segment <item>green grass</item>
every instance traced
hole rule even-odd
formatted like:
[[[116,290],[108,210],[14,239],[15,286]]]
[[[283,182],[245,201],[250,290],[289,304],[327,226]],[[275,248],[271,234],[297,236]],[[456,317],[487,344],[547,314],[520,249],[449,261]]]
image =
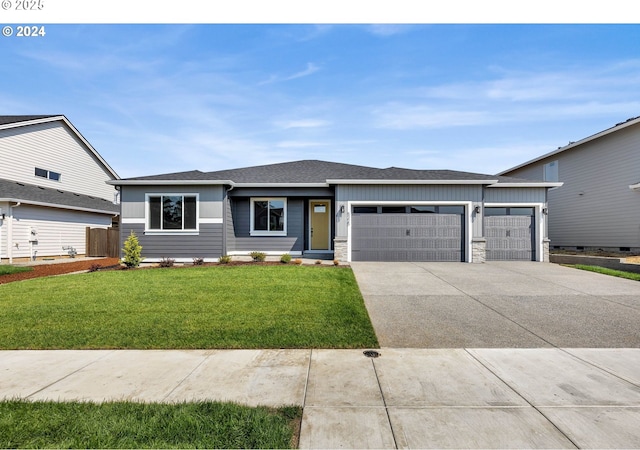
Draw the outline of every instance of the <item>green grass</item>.
[[[96,349],[117,348],[140,349],[254,348],[353,348],[378,347],[377,340],[353,273],[349,268],[305,266],[259,266],[245,265],[98,272],[37,279],[0,285],[0,349]]]
[[[636,281],[640,281],[640,274],[638,273],[629,272],[612,269],[597,266],[583,265],[575,265],[571,266],[578,269],[590,271],[612,276],[624,278]]]
[[[0,265],[0,276],[10,274],[32,271],[33,269],[32,267],[24,266],[1,265]]]
[[[288,407],[272,409],[262,407],[252,408],[227,403],[207,402],[172,404],[152,404],[121,402],[99,404],[82,402],[32,402],[16,400],[0,402],[0,448],[292,448],[293,440],[302,412],[300,407]]]

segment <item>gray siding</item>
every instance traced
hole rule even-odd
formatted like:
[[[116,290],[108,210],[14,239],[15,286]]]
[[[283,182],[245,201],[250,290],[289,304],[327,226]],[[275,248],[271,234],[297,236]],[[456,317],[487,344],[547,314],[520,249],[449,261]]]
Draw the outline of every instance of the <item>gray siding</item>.
[[[477,205],[482,203],[482,185],[338,185],[336,189],[336,210],[339,211],[342,205],[348,211],[347,201],[376,201],[381,203],[395,201],[409,202],[414,201],[432,201],[436,202],[457,201],[470,201]],[[348,214],[337,213],[336,218],[336,236],[347,237]],[[472,214],[472,230],[473,236],[481,236],[481,222]]]
[[[144,235],[144,224],[122,224],[120,228],[121,232],[120,238],[123,245],[132,230],[137,235],[139,242],[142,247],[142,256],[146,258],[185,258],[190,259],[195,257],[210,258],[217,258],[222,255],[223,239],[222,224],[200,224],[200,231],[198,235]]]
[[[293,251],[300,252],[304,251],[304,210],[306,203],[303,199],[287,198],[287,236],[250,236],[250,198],[243,199],[231,199],[227,223],[227,252],[249,252],[253,251],[276,252],[284,253]]]
[[[105,183],[113,178],[87,147],[77,137],[74,132],[61,122],[58,121],[0,130],[0,162],[0,178],[6,179],[84,194],[114,201],[115,188]],[[61,177],[60,182],[34,176],[35,167],[60,173]]]
[[[544,203],[546,195],[546,188],[485,188],[485,203]]]
[[[206,186],[200,185],[184,185],[182,186],[122,186],[121,197],[121,211],[123,219],[145,219],[145,195],[149,193],[195,193],[199,194],[199,208],[200,218],[223,218],[223,202],[224,190],[223,186],[217,185]]]
[[[640,192],[631,191],[628,186],[640,182],[640,124],[618,131],[539,161],[527,167],[512,172],[505,175],[531,178],[533,174],[538,174],[537,179],[542,177],[544,164],[557,159],[559,180],[565,183],[562,187],[549,190],[548,195],[549,221],[549,235],[552,245],[596,247],[640,247]]]

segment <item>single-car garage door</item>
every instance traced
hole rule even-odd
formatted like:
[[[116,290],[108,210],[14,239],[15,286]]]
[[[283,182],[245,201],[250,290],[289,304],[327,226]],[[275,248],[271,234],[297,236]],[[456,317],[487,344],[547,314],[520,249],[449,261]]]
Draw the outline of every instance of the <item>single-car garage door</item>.
[[[536,259],[535,250],[535,224],[534,207],[487,207],[484,211],[484,225],[486,241],[486,260],[526,260],[531,261]]]
[[[354,206],[352,213],[351,260],[358,261],[464,261],[464,206],[420,206]]]

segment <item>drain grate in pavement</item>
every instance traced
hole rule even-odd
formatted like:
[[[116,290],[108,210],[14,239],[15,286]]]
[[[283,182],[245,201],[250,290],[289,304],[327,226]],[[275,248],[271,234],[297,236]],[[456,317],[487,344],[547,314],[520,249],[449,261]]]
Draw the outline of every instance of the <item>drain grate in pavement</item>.
[[[364,351],[363,353],[366,357],[373,358],[377,358],[382,355],[378,352],[373,350],[366,350],[368,351]]]

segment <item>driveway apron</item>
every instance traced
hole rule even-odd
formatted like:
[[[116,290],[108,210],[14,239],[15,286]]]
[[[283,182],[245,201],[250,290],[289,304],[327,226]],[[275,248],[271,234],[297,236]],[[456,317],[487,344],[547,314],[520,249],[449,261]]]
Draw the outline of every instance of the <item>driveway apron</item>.
[[[552,264],[531,262],[489,262],[482,264],[454,263],[409,263],[353,262],[352,266],[381,347],[408,348],[531,348],[560,347],[583,348],[640,348],[640,283]]]

